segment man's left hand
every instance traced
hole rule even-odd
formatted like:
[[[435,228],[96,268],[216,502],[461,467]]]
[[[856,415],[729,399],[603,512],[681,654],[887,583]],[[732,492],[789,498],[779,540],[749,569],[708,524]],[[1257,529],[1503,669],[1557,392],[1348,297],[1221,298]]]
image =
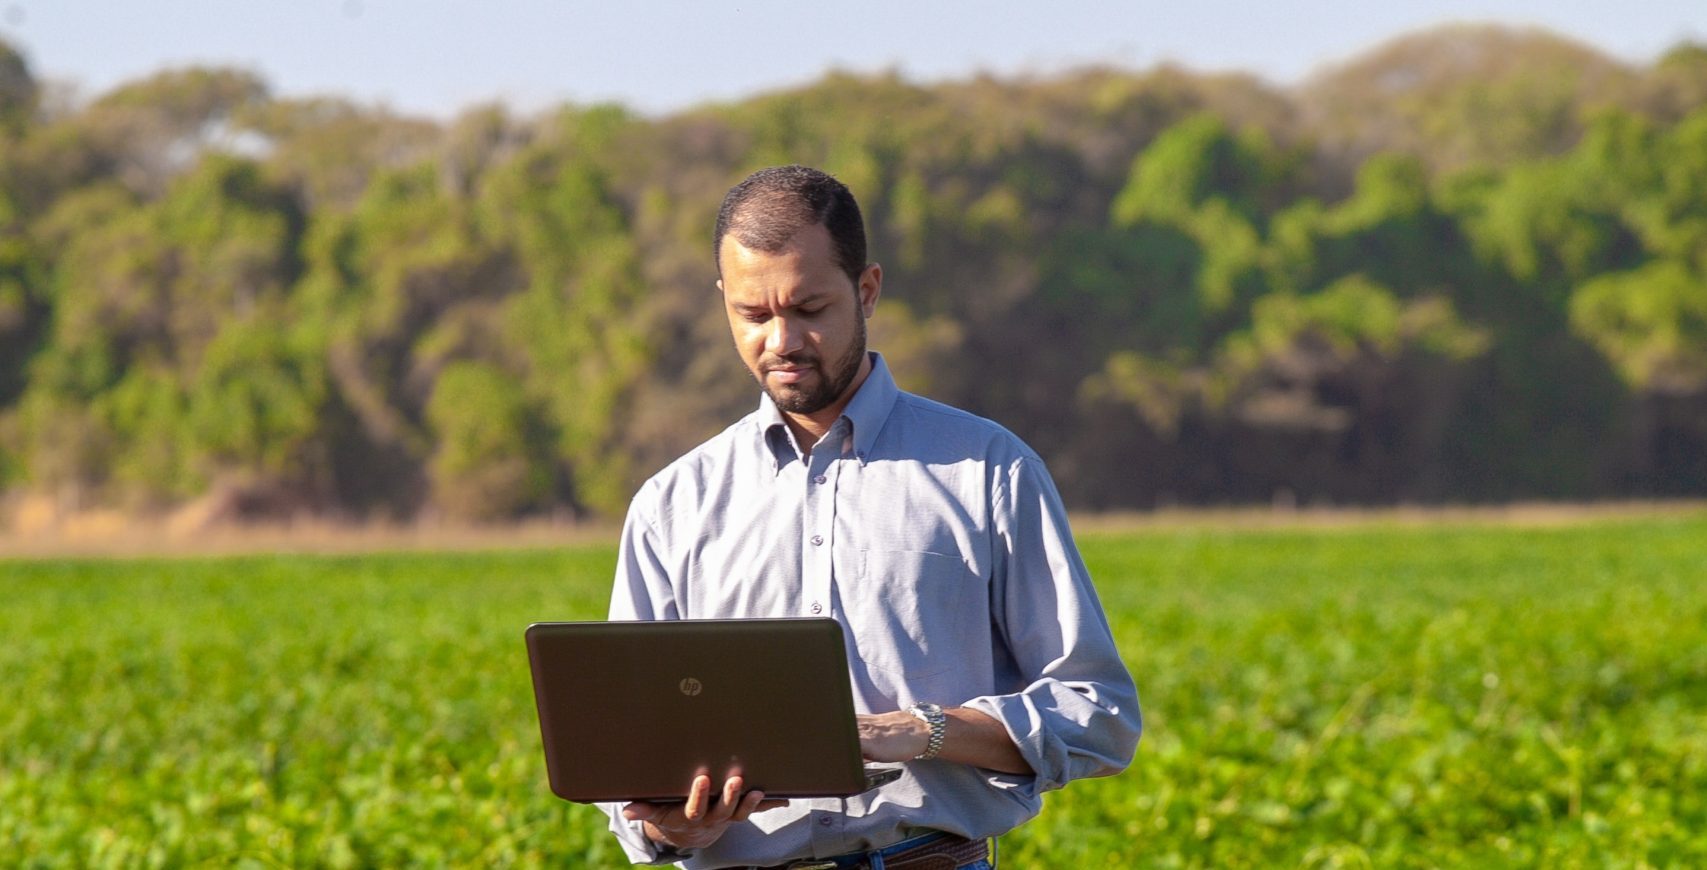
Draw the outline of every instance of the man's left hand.
[[[856,717],[862,754],[866,761],[881,762],[897,762],[908,761],[925,752],[928,746],[930,726],[906,711],[897,711],[883,714],[861,714]]]
[[[967,764],[998,772],[1028,775],[1034,773],[1000,722],[985,713],[966,707],[944,708],[947,730],[937,761]],[[931,726],[905,710],[879,714],[860,714],[856,718],[862,754],[868,762],[910,762],[928,749]]]

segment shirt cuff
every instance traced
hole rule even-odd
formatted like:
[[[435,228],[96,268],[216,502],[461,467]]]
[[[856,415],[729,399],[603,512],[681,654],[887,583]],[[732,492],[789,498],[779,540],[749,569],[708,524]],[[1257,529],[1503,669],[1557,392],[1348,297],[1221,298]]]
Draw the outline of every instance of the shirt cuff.
[[[1015,790],[1027,798],[1035,799],[1045,792],[1064,786],[1049,775],[1051,770],[1060,768],[1049,763],[1049,742],[1041,719],[1023,694],[974,698],[965,701],[961,706],[984,713],[1001,723],[1021,756],[1033,771],[1032,776],[1026,777],[1010,774],[1002,774],[999,779],[1004,787]]]
[[[1029,783],[1019,783],[1005,776],[1001,782],[1032,799],[1076,779],[1117,773],[1129,763],[1140,732],[1135,703],[1130,709],[1097,707],[1067,685],[1054,681],[1043,681],[1018,694],[972,698],[961,705],[985,713],[1000,722],[1035,775]],[[1062,715],[1062,710],[1075,712]]]
[[[622,803],[600,806],[610,816],[610,828],[632,864],[663,865],[681,862],[691,857],[693,850],[682,851],[666,845],[659,844],[645,835],[643,822],[625,820],[621,815]]]

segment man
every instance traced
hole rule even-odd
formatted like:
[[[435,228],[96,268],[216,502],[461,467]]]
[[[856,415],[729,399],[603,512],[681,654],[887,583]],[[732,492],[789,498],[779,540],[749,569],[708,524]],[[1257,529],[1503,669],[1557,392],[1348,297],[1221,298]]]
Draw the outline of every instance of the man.
[[[611,609],[612,620],[831,615],[845,628],[862,751],[869,761],[905,763],[900,780],[847,799],[770,801],[734,776],[722,784],[697,776],[685,803],[609,805],[613,830],[636,863],[680,862],[689,868],[740,866],[859,866],[880,850],[886,868],[989,867],[987,841],[1037,814],[1043,793],[1076,778],[1114,774],[1129,764],[1141,731],[1137,697],[1068,529],[1058,494],[1038,455],[997,424],[898,390],[880,354],[867,352],[865,324],[881,293],[882,269],[867,260],[859,208],[846,188],[823,172],[793,165],[756,172],[728,193],[718,217],[714,243],[722,298],[738,353],[763,390],[759,409],[657,474],[634,497],[625,527]]]

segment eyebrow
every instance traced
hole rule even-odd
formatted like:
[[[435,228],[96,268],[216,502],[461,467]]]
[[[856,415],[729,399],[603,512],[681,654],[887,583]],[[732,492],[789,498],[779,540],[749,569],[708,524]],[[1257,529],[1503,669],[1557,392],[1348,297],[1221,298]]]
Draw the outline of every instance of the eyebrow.
[[[830,295],[830,291],[812,291],[802,298],[796,300],[786,307],[795,309],[815,304],[824,300]],[[732,306],[736,311],[744,313],[753,311],[770,310],[770,305],[736,302]]]

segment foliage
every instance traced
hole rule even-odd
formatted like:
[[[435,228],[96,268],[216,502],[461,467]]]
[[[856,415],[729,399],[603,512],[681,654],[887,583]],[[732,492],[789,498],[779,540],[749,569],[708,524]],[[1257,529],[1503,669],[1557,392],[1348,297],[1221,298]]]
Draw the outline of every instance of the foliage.
[[[462,519],[487,520],[506,518],[548,494],[552,476],[531,429],[538,427],[519,386],[503,372],[487,364],[468,362],[451,363],[439,376],[426,412],[439,446],[430,464],[436,500],[448,515]]]
[[[1638,84],[1631,70],[1587,45],[1536,29],[1460,23],[1404,35],[1317,74],[1304,86],[1301,103],[1329,149],[1366,156],[1388,148],[1421,157],[1440,169],[1455,169],[1478,165],[1504,165],[1569,150],[1591,110],[1628,98]]]
[[[503,334],[518,341],[527,391],[546,406],[559,436],[557,453],[574,482],[576,503],[609,514],[620,513],[630,494],[630,456],[623,448],[624,423],[630,412],[629,394],[642,373],[648,356],[637,252],[623,214],[602,169],[590,156],[614,147],[626,119],[612,110],[562,118],[567,147],[544,144],[526,150],[491,178],[484,203],[490,233],[513,244],[513,255],[527,270],[527,284],[503,309]]]
[[[1082,781],[1050,795],[1040,817],[1000,841],[1006,866],[1700,866],[1707,849],[1707,649],[1698,640],[1707,615],[1707,519],[1699,516],[1558,527],[1388,526],[1241,533],[1211,527],[1081,535],[1082,549],[1144,703],[1145,734],[1132,768],[1116,778]],[[560,551],[128,561],[5,561],[0,660],[12,700],[0,717],[0,843],[20,866],[316,865],[627,866],[597,811],[561,802],[548,793],[521,634],[531,620],[599,618],[607,604],[612,547]]]
[[[1591,338],[1619,367],[1620,372],[1636,386],[1661,393],[1691,393],[1707,387],[1707,280],[1694,274],[1677,262],[1657,261],[1631,272],[1602,275],[1583,285],[1573,297],[1571,311],[1576,328]]]
[[[751,407],[755,391],[730,352],[707,238],[721,194],[751,168],[784,161],[823,165],[858,193],[887,286],[870,334],[908,387],[1003,422],[1045,456],[1075,507],[1283,500],[1354,502],[1707,494],[1707,70],[1701,46],[1683,44],[1648,66],[1632,66],[1538,30],[1455,26],[1405,36],[1284,92],[1245,76],[1091,68],[1038,79],[911,83],[897,75],[832,74],[811,85],[650,119],[616,106],[565,107],[530,119],[481,105],[442,125],[330,98],[281,99],[242,69],[167,69],[76,106],[51,102],[18,52],[0,49],[0,495],[28,490],[68,507],[169,508],[228,491],[271,493],[247,509],[408,518],[429,510],[485,521],[540,513],[615,516],[644,477]]]

